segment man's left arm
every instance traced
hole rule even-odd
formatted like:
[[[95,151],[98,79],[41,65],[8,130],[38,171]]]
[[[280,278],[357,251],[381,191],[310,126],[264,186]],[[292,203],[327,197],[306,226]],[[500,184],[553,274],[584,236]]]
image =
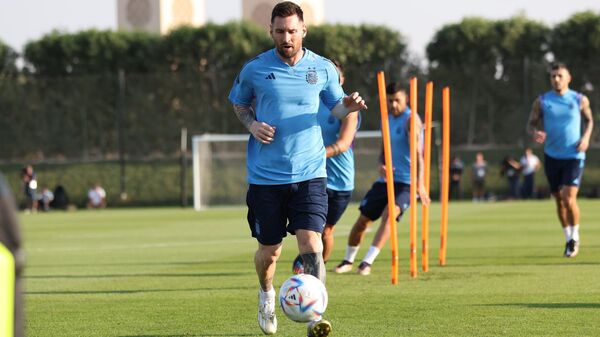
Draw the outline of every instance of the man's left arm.
[[[349,113],[358,111],[364,109],[368,109],[365,101],[358,92],[354,92],[349,95],[344,97],[341,102],[338,103],[331,111],[334,116],[339,119],[345,118]]]
[[[581,113],[584,120],[585,129],[582,136],[577,149],[580,152],[584,152],[588,149],[592,133],[593,127],[593,120],[592,113],[589,100],[586,96],[582,96],[581,101]]]

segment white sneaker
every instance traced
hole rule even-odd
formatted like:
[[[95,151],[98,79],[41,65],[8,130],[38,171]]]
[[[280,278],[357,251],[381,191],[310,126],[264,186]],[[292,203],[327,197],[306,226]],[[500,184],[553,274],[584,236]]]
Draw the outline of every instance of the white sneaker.
[[[275,313],[275,298],[265,298],[263,301],[261,294],[261,290],[259,290],[258,318],[258,322],[260,327],[264,334],[269,335],[275,334],[277,330],[277,321]]]
[[[339,274],[344,273],[346,273],[352,270],[352,267],[353,263],[346,260],[343,260],[340,264],[333,269],[334,272]]]
[[[364,261],[362,261],[359,266],[357,272],[359,274],[365,276],[370,275],[371,271],[371,264],[368,263]]]

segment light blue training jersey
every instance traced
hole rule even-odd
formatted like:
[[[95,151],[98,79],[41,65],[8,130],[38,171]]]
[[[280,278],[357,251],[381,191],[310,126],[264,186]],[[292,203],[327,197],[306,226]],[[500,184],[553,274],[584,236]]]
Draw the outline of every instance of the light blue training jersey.
[[[392,164],[394,168],[394,182],[399,183],[410,184],[410,150],[409,143],[410,135],[408,127],[408,122],[411,115],[411,110],[407,107],[403,113],[396,117],[391,113],[388,114],[388,119],[390,131],[390,139],[392,151]],[[380,177],[378,181],[381,182],[385,182],[384,178]]]
[[[577,147],[582,136],[581,117],[581,94],[572,90],[568,90],[563,96],[551,90],[540,97],[540,105],[542,114],[544,129],[546,133],[546,139],[544,143],[544,152],[551,157],[558,159],[585,159],[585,152],[578,152]]]
[[[337,191],[352,191],[354,188],[354,182],[355,170],[354,163],[353,144],[349,149],[336,156],[330,157],[326,159],[327,181],[327,188]],[[342,123],[342,121],[332,115],[330,110],[322,103],[319,108],[318,116],[318,121],[321,128],[324,146],[329,146],[337,141]],[[357,126],[357,130],[360,125],[360,114],[359,116],[359,123]]]
[[[271,49],[251,60],[244,66],[236,79],[229,95],[229,100],[236,105],[251,106],[255,100],[256,120],[267,124],[275,128],[274,140],[269,144],[262,144],[250,135],[247,150],[247,179],[249,184],[271,185],[295,183],[315,178],[326,177],[326,158],[320,127],[317,120],[317,115],[321,100],[329,110],[343,99],[344,93],[340,85],[337,70],[332,62],[306,49],[302,58],[294,67],[284,63],[278,56],[275,49]]]

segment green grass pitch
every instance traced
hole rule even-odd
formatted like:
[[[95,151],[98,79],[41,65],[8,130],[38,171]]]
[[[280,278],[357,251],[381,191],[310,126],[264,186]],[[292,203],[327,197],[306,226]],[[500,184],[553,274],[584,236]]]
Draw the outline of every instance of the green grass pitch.
[[[21,215],[28,258],[25,275],[26,331],[29,337],[146,336],[262,336],[256,321],[257,281],[252,260],[257,243],[250,237],[244,207],[230,207],[197,212],[175,208],[122,209]],[[434,204],[431,211],[431,267],[428,273],[419,272],[417,279],[410,278],[408,272],[408,216],[399,225],[400,263],[399,286],[390,285],[390,248],[385,248],[374,265],[373,274],[365,277],[353,273],[341,275],[328,273],[329,306],[325,316],[332,322],[336,336],[600,336],[600,201],[581,199],[582,221],[581,255],[573,259],[562,258],[564,239],[556,218],[553,201],[546,200],[529,202],[455,203],[450,204],[447,267],[438,267],[440,205]],[[336,246],[328,270],[341,260],[350,227],[357,215],[356,205],[351,205],[336,229]],[[276,290],[291,273],[291,263],[297,252],[295,238],[287,237],[275,280]],[[289,321],[278,308],[279,323],[278,336],[306,336],[305,325]],[[370,231],[357,258],[363,256],[373,236]]]

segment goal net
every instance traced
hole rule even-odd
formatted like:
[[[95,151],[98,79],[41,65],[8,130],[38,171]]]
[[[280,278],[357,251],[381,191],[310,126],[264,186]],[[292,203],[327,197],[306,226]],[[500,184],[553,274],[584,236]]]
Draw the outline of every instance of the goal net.
[[[247,189],[246,172],[246,145],[249,138],[249,134],[205,134],[192,137],[194,209],[199,210],[207,207],[219,205],[241,205],[245,203]],[[377,131],[358,131],[354,143],[355,165],[355,188],[352,200],[357,201],[362,198],[378,175],[379,156],[381,149],[381,133]]]

